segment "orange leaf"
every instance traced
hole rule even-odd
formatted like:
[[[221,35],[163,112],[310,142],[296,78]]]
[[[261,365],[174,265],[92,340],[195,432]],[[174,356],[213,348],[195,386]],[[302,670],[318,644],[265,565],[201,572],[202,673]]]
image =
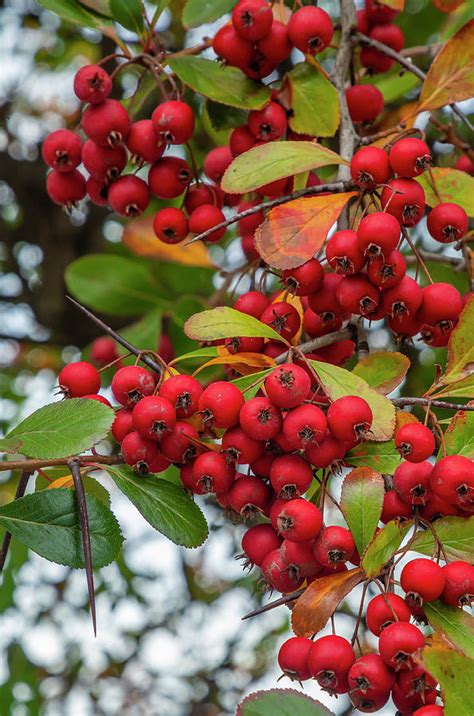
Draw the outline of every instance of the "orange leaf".
[[[337,219],[349,199],[357,195],[356,191],[325,196],[307,197],[288,202],[271,210],[267,218],[256,231],[255,238],[255,244],[260,255],[269,265],[280,269],[293,268],[301,265],[314,256],[325,240],[328,232]]]
[[[470,98],[474,95],[474,73],[472,69],[474,62],[474,20],[470,20],[448,41],[436,56],[430,68],[423,85],[417,112],[435,109],[454,102]]]
[[[453,11],[462,5],[465,0],[433,0],[433,4],[442,12],[449,13]]]
[[[143,217],[130,221],[124,226],[123,243],[133,252],[138,255],[190,266],[207,267],[213,268],[214,266],[204,245],[200,242],[189,244],[182,242],[174,245],[161,242],[154,234],[152,217]]]
[[[292,294],[287,290],[285,288],[281,293],[276,295],[272,302],[273,303],[281,302],[285,302],[293,306],[297,311],[299,315],[300,319],[300,326],[297,332],[291,340],[291,345],[300,345],[303,328],[303,323],[304,311],[301,299],[300,297]]]
[[[398,11],[403,11],[405,6],[405,0],[378,0],[378,4],[384,5]]]
[[[412,413],[401,410],[396,410],[396,416],[395,433],[402,427],[407,424],[414,423],[418,423],[420,422],[416,416]]]
[[[310,584],[301,597],[297,600],[292,612],[292,628],[297,636],[309,636],[322,630],[343,599],[359,584],[364,580],[363,570],[359,567],[349,571],[337,573],[317,579]]]
[[[214,365],[224,364],[232,366],[232,368],[242,375],[249,375],[260,370],[269,368],[275,366],[275,360],[269,356],[259,353],[243,352],[232,354],[223,346],[218,346],[217,350],[219,354],[216,358],[211,359],[197,369],[193,375],[195,376],[205,368]]]
[[[47,489],[69,488],[73,487],[73,477],[69,474],[64,476],[63,476],[56,479],[48,485]]]

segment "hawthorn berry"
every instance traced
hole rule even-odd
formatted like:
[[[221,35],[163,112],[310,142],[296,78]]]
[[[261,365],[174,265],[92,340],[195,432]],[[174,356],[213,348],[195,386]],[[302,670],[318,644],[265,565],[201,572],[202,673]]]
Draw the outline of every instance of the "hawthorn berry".
[[[424,214],[425,204],[425,197],[424,190],[418,182],[410,178],[398,178],[391,179],[383,189],[381,197],[381,203],[384,210],[395,217],[403,226],[413,226],[421,220]]]
[[[210,150],[204,160],[204,172],[212,181],[219,182],[228,166],[229,166],[233,159],[232,154],[228,146],[220,146],[222,147],[217,147]]]
[[[361,85],[357,84],[350,87],[346,90],[346,99],[350,115],[353,122],[373,122],[383,110],[384,106],[384,99],[382,94],[378,88],[374,85]]]
[[[367,272],[368,277],[372,283],[382,289],[392,288],[398,284],[406,274],[406,262],[400,251],[396,250],[385,257],[381,255],[374,258],[369,264]]]
[[[253,44],[239,35],[233,25],[229,24],[222,27],[218,30],[214,37],[212,47],[218,58],[222,59],[228,64],[235,67],[244,68],[250,63],[253,53]]]
[[[386,183],[389,179],[392,173],[388,156],[384,150],[377,147],[363,147],[355,153],[351,161],[350,168],[352,178],[355,184],[365,190],[369,190],[374,189],[377,185]]]
[[[73,84],[74,92],[80,101],[95,104],[103,102],[110,95],[112,88],[112,81],[110,76],[101,66],[92,64],[81,68],[75,73]]]
[[[142,398],[134,407],[132,413],[133,423],[136,430],[144,437],[151,440],[159,440],[166,434],[171,432],[176,422],[176,412],[170,401],[162,397],[151,395]]]
[[[276,66],[287,59],[290,55],[292,50],[292,44],[289,35],[287,25],[279,21],[274,19],[271,26],[270,30],[266,36],[257,42],[257,49],[265,58],[269,62]]]
[[[316,505],[302,498],[295,498],[297,499],[284,500],[276,515],[276,525],[278,533],[287,540],[294,542],[306,542],[313,539],[320,533],[322,526],[322,514]]]
[[[288,412],[283,422],[283,434],[290,442],[295,444],[300,449],[304,449],[312,445],[319,445],[323,440],[327,431],[327,420],[325,415],[321,409],[314,405],[308,404],[306,405],[299,405]]]
[[[337,316],[343,314],[343,310],[337,299],[337,288],[343,277],[337,274],[327,273],[324,276],[323,282],[320,289],[308,297],[309,306],[314,312],[322,317],[325,323],[331,321]]]
[[[276,367],[265,380],[265,391],[272,403],[280,408],[285,409],[294,408],[301,405],[309,396],[311,389],[311,380],[306,371],[301,367],[293,363],[286,363]]]
[[[362,46],[360,54],[360,61],[362,66],[367,69],[370,74],[385,73],[390,70],[394,63],[393,59],[381,51],[369,46]]]
[[[283,593],[293,592],[300,587],[304,580],[303,578],[291,573],[286,567],[282,560],[280,549],[276,549],[267,554],[262,563],[261,568],[262,574],[269,587]]]
[[[250,131],[256,139],[265,142],[277,140],[283,136],[287,127],[287,119],[285,110],[279,103],[271,101],[263,110],[250,110],[248,118],[248,126]]]
[[[165,207],[157,212],[154,218],[153,225],[153,229],[156,236],[162,241],[167,244],[175,244],[180,242],[188,235],[188,222],[182,210],[174,207]]]
[[[312,678],[308,666],[308,656],[313,644],[310,639],[303,637],[292,637],[283,643],[278,654],[278,663],[284,674],[292,680],[295,680],[300,682]]]
[[[424,141],[416,138],[408,137],[398,141],[391,147],[389,157],[390,163],[393,171],[400,176],[405,177],[411,177],[418,176],[431,166],[432,161],[429,148]]]
[[[99,391],[101,383],[100,375],[96,368],[90,363],[85,361],[70,363],[61,370],[58,377],[58,383],[65,396],[69,398],[78,398],[90,394],[94,394]]]
[[[202,184],[194,184],[187,187],[184,202],[184,207],[189,216],[197,207],[206,204],[212,204],[222,209],[223,203],[223,196],[218,185]]]
[[[413,668],[413,662],[411,656],[413,653],[424,646],[425,640],[422,632],[415,625],[405,622],[396,622],[386,627],[381,633],[379,639],[379,652],[384,662],[390,667],[396,671],[404,670]]]
[[[336,293],[337,299],[339,304],[345,312],[365,316],[369,315],[375,311],[380,302],[380,291],[378,287],[373,285],[365,274],[360,273],[353,275],[345,275],[337,287]]]
[[[457,160],[455,164],[455,169],[462,171],[471,175],[474,175],[474,163],[467,155],[463,154]]]
[[[397,219],[390,214],[383,212],[375,212],[364,217],[359,224],[357,231],[357,235],[358,245],[361,252],[370,259],[374,258],[380,255],[387,257],[397,248],[400,237],[400,225]]]
[[[127,434],[123,439],[121,445],[121,453],[124,460],[128,465],[132,466],[135,472],[139,475],[147,475],[150,471],[150,467],[155,459],[159,455],[159,451],[156,442],[145,438],[135,430]]]
[[[395,445],[401,456],[406,460],[413,463],[417,463],[422,462],[432,455],[435,449],[435,440],[432,431],[427,427],[420,423],[408,423],[396,431],[395,436]]]
[[[89,139],[98,144],[104,146],[112,146],[120,143],[126,140],[130,125],[130,119],[127,111],[119,101],[111,99],[107,99],[99,104],[93,104],[88,106],[82,115],[81,124],[82,129]]]
[[[132,411],[125,408],[122,408],[116,412],[113,424],[111,430],[113,436],[117,443],[121,444],[126,435],[134,430],[132,415]]]
[[[197,494],[220,493],[228,491],[234,483],[235,471],[233,467],[228,464],[224,456],[216,452],[210,451],[197,457],[193,464],[193,473],[194,487],[193,491]]]
[[[403,567],[400,578],[401,586],[406,594],[407,604],[414,603],[421,607],[424,602],[429,602],[439,598],[445,586],[445,575],[441,567],[435,562],[429,559],[420,558],[412,560]]]
[[[376,0],[365,0],[365,10],[369,23],[373,25],[375,24],[380,25],[389,23],[398,15],[398,11],[386,5],[382,4]]]
[[[467,510],[472,511],[474,504],[474,461],[462,455],[450,455],[443,458],[436,463],[432,470],[430,478],[430,486],[433,492],[440,497],[450,503]]]
[[[225,221],[225,216],[220,208],[212,204],[204,204],[194,209],[189,218],[189,230],[196,235],[207,231],[217,225]],[[226,226],[216,229],[203,239],[208,243],[214,243],[220,240],[226,234]]]
[[[282,455],[274,460],[271,466],[269,476],[272,487],[280,498],[291,499],[298,497],[305,493],[311,484],[313,479],[313,473],[310,466],[305,459],[298,455],[294,454]]]
[[[263,455],[264,447],[261,441],[255,439],[249,435],[239,426],[228,428],[222,437],[222,450],[229,464],[243,464],[247,465],[256,461]]]
[[[374,597],[369,603],[367,608],[366,617],[367,627],[374,635],[378,637],[384,628],[392,623],[401,622],[409,622],[411,615],[410,609],[405,602],[400,596],[389,592],[385,594],[380,594]]]
[[[379,654],[369,653],[355,660],[348,673],[348,681],[350,696],[353,703],[359,710],[366,711],[378,710],[387,701],[391,690],[395,682],[395,675],[391,669],[387,667],[382,658]],[[377,706],[377,709],[373,708],[373,704]]]
[[[393,475],[393,487],[401,498],[409,505],[425,505],[431,495],[430,486],[430,478],[433,467],[429,462],[425,461],[415,463],[404,460],[396,469]]]
[[[251,526],[245,533],[242,538],[242,548],[249,566],[255,565],[260,566],[265,558],[271,551],[276,550],[282,545],[282,538],[276,532],[270,524],[266,523]]]
[[[199,399],[198,406],[199,412],[202,413],[205,425],[210,428],[225,429],[229,428],[235,425],[239,422],[239,414],[241,409],[244,404],[244,398],[240,390],[234,384],[223,381],[215,381],[205,388]]]
[[[413,712],[413,716],[445,716],[445,713],[443,707],[433,704],[429,704],[431,705],[426,705],[419,708]]]
[[[390,316],[399,316],[405,314],[414,318],[423,301],[423,295],[422,290],[417,282],[406,274],[397,285],[382,292],[382,303],[386,314]]]
[[[435,679],[419,665],[415,665],[410,671],[403,671],[398,674],[397,679],[392,691],[392,698],[395,705],[402,713],[413,713],[413,710],[426,704],[432,704],[436,701],[437,693],[436,694],[437,683]]]
[[[244,520],[253,518],[262,513],[266,514],[268,510],[270,498],[270,491],[266,484],[260,479],[255,477],[237,474],[228,494],[229,505],[237,514],[241,515]]]
[[[113,395],[120,404],[125,406],[131,408],[143,398],[152,395],[155,389],[155,380],[152,374],[145,369],[139,366],[126,366],[119,369],[114,375],[111,382],[111,387]]]
[[[335,232],[326,245],[326,258],[330,266],[338,273],[347,275],[351,275],[357,273],[362,270],[366,262],[364,256],[359,247],[357,233],[351,230],[344,230]]]
[[[271,304],[265,309],[260,317],[262,322],[272,327],[276,332],[280,334],[283,339],[290,340],[295,336],[301,325],[301,320],[297,310],[292,304],[285,302],[276,302]]]
[[[108,202],[108,195],[109,187],[104,181],[96,179],[94,177],[90,177],[86,182],[86,188],[87,194],[89,198],[95,205],[100,206],[107,206]]]
[[[291,269],[287,269],[283,271],[283,282],[292,294],[299,296],[307,296],[319,290],[324,278],[324,271],[320,262],[316,259],[312,258],[297,268]]]
[[[343,320],[341,316],[336,317],[332,320],[325,322],[321,316],[308,307],[304,312],[303,321],[303,328],[310,338],[315,338],[338,330],[342,327]]]
[[[191,181],[192,177],[191,171],[186,161],[178,157],[171,156],[167,156],[160,159],[152,165],[148,175],[148,184],[152,193],[157,197],[163,199],[170,199],[175,198],[181,195]]]
[[[407,504],[398,494],[393,488],[384,494],[383,505],[381,517],[381,521],[385,524],[393,519],[407,519],[411,517],[412,512],[411,505]]]
[[[319,534],[313,546],[313,553],[316,561],[324,567],[330,568],[334,568],[338,563],[350,561],[355,549],[355,544],[350,530],[339,526],[331,526],[323,529]]]
[[[78,166],[81,162],[82,140],[76,133],[66,129],[59,129],[48,135],[42,146],[42,157],[44,162],[50,167],[60,172],[65,173],[70,172]]]
[[[108,201],[111,208],[117,213],[124,216],[131,217],[141,214],[148,206],[150,199],[150,191],[146,182],[134,175],[130,174],[119,178],[111,186],[108,193]]]
[[[127,154],[123,145],[107,146],[101,146],[89,139],[84,144],[82,148],[82,161],[86,169],[90,175],[105,182],[109,183],[117,179],[126,165],[127,161]]]
[[[112,362],[119,357],[118,355],[116,343],[113,339],[107,336],[103,336],[94,340],[91,346],[91,359],[100,366],[104,366]]]
[[[72,207],[86,195],[86,182],[82,174],[78,171],[74,169],[67,173],[54,169],[47,175],[46,182],[46,189],[49,197],[54,203],[68,208]]]
[[[247,151],[259,143],[246,124],[240,127],[235,128],[232,132],[229,139],[229,147],[234,158],[239,155]]]
[[[453,607],[463,607],[471,604],[474,600],[474,566],[464,561],[457,560],[445,565],[442,570],[445,580],[445,584],[441,596],[442,601]]]
[[[164,456],[171,462],[181,464],[188,464],[196,457],[200,449],[197,443],[199,439],[199,435],[195,427],[189,423],[178,420],[175,424],[171,431],[163,436],[160,441],[160,449]]]
[[[305,456],[310,463],[316,468],[320,469],[332,466],[337,466],[344,458],[346,451],[346,446],[345,442],[337,439],[332,435],[329,432],[318,445],[311,445],[305,448]]]
[[[372,410],[366,401],[362,398],[348,395],[337,399],[330,405],[327,414],[327,419],[329,428],[333,436],[338,440],[345,442],[352,443],[354,440],[359,441],[365,438],[371,427],[373,419]]]
[[[153,124],[152,120],[144,119],[131,124],[126,141],[127,147],[135,161],[150,163],[157,162],[161,157],[166,147],[166,144],[157,132]]]
[[[240,411],[239,418],[240,425],[247,434],[257,440],[268,440],[275,437],[281,431],[282,418],[280,409],[275,405],[267,397],[255,397],[244,403]]]
[[[316,679],[320,686],[331,693],[341,694],[348,692],[348,674],[355,661],[355,653],[349,641],[337,635],[327,635],[319,638],[312,643],[308,658],[308,666],[311,676]]]
[[[458,290],[451,284],[440,282],[425,286],[422,290],[422,296],[423,300],[417,316],[422,322],[432,326],[438,326],[444,330],[451,330],[463,309],[463,300]]]
[[[248,41],[253,42],[260,40],[268,34],[271,28],[273,20],[273,15],[270,7],[265,0],[239,0],[232,13],[232,23],[237,33],[244,39]]]
[[[464,209],[457,204],[446,202],[438,205],[431,210],[428,216],[427,223],[428,231],[435,240],[441,243],[449,243],[460,240],[467,232],[468,228],[468,218]]]
[[[403,48],[405,44],[405,39],[402,30],[397,25],[390,23],[381,24],[383,25],[378,24],[373,27],[369,34],[369,37],[388,46],[397,52],[400,52]],[[401,141],[406,141],[402,139]]]
[[[184,102],[177,100],[171,100],[162,103],[154,110],[151,121],[158,136],[164,144],[186,144],[191,138],[194,131],[194,114],[192,108]]]
[[[159,392],[159,396],[168,400],[174,407],[178,419],[190,418],[198,409],[199,401],[203,391],[201,384],[193,377],[188,375],[174,375],[165,380],[161,385]]]
[[[292,542],[288,540],[284,540],[280,548],[280,550],[283,562],[289,570],[296,572],[298,576],[310,577],[316,574],[320,571],[320,567],[314,558],[312,550],[313,541],[305,542]]]
[[[300,8],[292,14],[288,24],[288,33],[291,41],[295,47],[305,54],[315,55],[323,51],[331,42],[334,32],[333,24],[330,17],[327,12],[320,8],[311,6],[308,6]]]

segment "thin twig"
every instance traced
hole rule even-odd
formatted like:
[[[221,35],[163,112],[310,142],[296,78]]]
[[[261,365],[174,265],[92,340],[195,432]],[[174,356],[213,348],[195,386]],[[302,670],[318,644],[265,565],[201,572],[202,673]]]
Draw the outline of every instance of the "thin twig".
[[[79,456],[69,456],[62,458],[58,458],[46,460],[38,459],[30,459],[11,461],[4,461],[0,462],[0,471],[13,470],[17,469],[26,470],[33,472],[48,467],[67,465],[74,458],[79,460],[82,466],[91,463],[109,465],[124,464],[120,455],[116,456],[86,455]]]
[[[451,403],[447,401],[433,399],[420,397],[402,397],[392,399],[391,402],[398,407],[402,407],[414,405],[425,406],[430,405],[431,407],[456,411],[462,410],[463,411],[474,411],[474,405],[467,405],[456,403]]]
[[[21,498],[25,493],[28,482],[31,475],[31,470],[23,470],[21,474],[18,482],[14,500]],[[2,571],[5,563],[12,537],[11,533],[7,531],[4,536],[0,550],[0,574]]]
[[[354,337],[353,330],[349,325],[341,330],[318,337],[302,344],[298,346],[299,351],[303,353],[310,353],[318,349],[332,344],[341,340],[349,339]],[[291,350],[286,351],[275,358],[276,364],[281,364],[286,362],[289,356]]]

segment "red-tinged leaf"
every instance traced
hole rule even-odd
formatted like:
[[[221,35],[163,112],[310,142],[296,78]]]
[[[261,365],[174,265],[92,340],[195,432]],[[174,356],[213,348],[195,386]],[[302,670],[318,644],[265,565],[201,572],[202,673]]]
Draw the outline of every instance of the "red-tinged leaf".
[[[267,369],[275,365],[275,360],[269,356],[264,354],[244,352],[233,354],[229,352],[224,346],[218,346],[218,356],[209,360],[197,369],[193,374],[195,376],[204,369],[213,365],[229,365],[236,371],[242,375],[250,375],[261,370]]]
[[[448,359],[445,372],[429,392],[432,393],[441,385],[449,385],[471,377],[474,373],[474,344],[472,340],[472,329],[474,325],[474,296],[471,296],[460,316],[459,323],[453,331],[449,340],[448,347]],[[474,394],[466,397],[474,398]]]
[[[474,95],[474,73],[472,69],[474,62],[474,20],[471,19],[447,42],[437,55],[430,68],[422,88],[417,112],[436,109],[452,103],[470,98]]]
[[[433,4],[442,12],[446,13],[450,13],[462,5],[466,0],[433,0]]]
[[[298,199],[287,203],[271,210],[267,218],[256,231],[255,242],[258,251],[261,256],[269,265],[280,269],[293,268],[301,265],[314,256],[323,244],[330,229],[337,220],[344,207],[350,199],[356,196],[356,191],[325,196],[318,196]]]
[[[378,0],[378,4],[384,5],[400,12],[404,10],[405,4],[405,0]]]
[[[474,691],[472,687],[474,676],[474,661],[465,656],[458,651],[447,647],[439,637],[415,654],[415,660],[439,682],[443,697],[445,716],[471,716],[474,712]]]
[[[396,352],[377,352],[371,354],[357,363],[353,370],[353,373],[364,379],[370,386],[382,394],[386,395],[398,387],[403,380],[410,366],[410,360],[403,354]]]
[[[309,696],[294,689],[270,689],[272,690],[254,692],[249,695],[241,702],[237,708],[236,716],[267,716],[274,714],[280,716],[334,716],[324,705]]]
[[[297,601],[292,612],[292,628],[297,636],[309,636],[322,630],[343,599],[365,578],[361,567],[349,571],[337,573],[317,579],[310,584],[303,594]]]
[[[399,548],[403,540],[413,525],[411,521],[400,522],[397,520],[392,520],[386,524],[384,528],[378,532],[362,556],[361,565],[367,577],[372,578],[377,577]]]
[[[445,433],[445,444],[447,455],[462,455],[470,458],[474,458],[474,411],[468,411],[464,410],[456,413],[451,420],[449,425]],[[472,407],[474,404],[472,400],[468,405]]]

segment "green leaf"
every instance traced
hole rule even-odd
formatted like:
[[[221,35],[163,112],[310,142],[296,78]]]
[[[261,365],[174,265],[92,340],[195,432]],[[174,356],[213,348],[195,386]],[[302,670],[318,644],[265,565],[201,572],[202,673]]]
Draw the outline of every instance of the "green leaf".
[[[38,554],[50,561],[76,568],[85,568],[80,524],[75,491],[68,489],[43,490],[11,502],[0,508],[0,524],[16,538]],[[112,512],[101,502],[88,493],[86,498],[89,522],[93,566],[97,568],[105,566],[114,560],[121,548],[123,540],[118,522]]]
[[[157,285],[153,277],[151,270],[138,261],[122,257],[103,254],[91,254],[73,261],[66,270],[65,277],[67,287],[76,299],[96,310],[114,315],[129,316],[142,314],[155,308],[163,302],[157,294]]]
[[[306,63],[299,63],[286,75],[290,90],[292,114],[289,119],[290,128],[297,133],[320,137],[333,137],[338,128],[340,117],[339,97],[336,89],[324,73]]]
[[[162,313],[161,309],[155,309],[144,316],[138,321],[120,330],[121,335],[132,344],[141,350],[148,350],[157,351],[159,340],[161,333],[162,317]],[[117,344],[118,353],[127,353],[126,349]],[[124,361],[134,363],[136,359],[134,355]]]
[[[246,123],[247,119],[247,116],[245,111],[241,109],[225,106],[207,99],[206,104],[206,112],[213,128],[218,132],[232,129]]]
[[[382,394],[386,395],[399,386],[405,377],[410,366],[410,360],[403,354],[396,352],[377,352],[369,355],[358,363],[353,369],[353,373],[361,377],[373,388]]]
[[[278,716],[334,716],[331,712],[319,702],[308,696],[293,689],[272,689],[267,691],[260,691],[254,692],[248,696],[241,702],[237,708],[236,716],[274,716],[278,713]]]
[[[213,358],[218,356],[217,348],[214,346],[208,346],[203,348],[192,351],[184,354],[178,357],[173,361],[173,365],[186,360],[194,360],[202,358]]]
[[[274,369],[268,369],[262,371],[256,372],[246,376],[242,376],[231,381],[235,385],[243,392],[244,400],[248,400],[256,396],[261,387],[262,383],[265,379],[272,371]]]
[[[235,4],[236,0],[187,0],[182,16],[182,22],[186,28],[190,28],[197,27],[203,24],[212,22],[232,10]]]
[[[397,71],[393,74],[389,75],[385,74],[374,77],[372,81],[366,83],[373,84],[382,92],[384,99],[384,103],[388,104],[397,100],[420,85],[420,79],[412,73],[408,72],[401,76],[400,75],[397,67]]]
[[[446,639],[450,642],[452,646],[461,651],[467,656],[474,660],[474,618],[463,609],[452,607],[439,600],[423,604],[424,611],[431,626]]]
[[[199,508],[186,494],[181,487],[152,475],[145,477],[137,477],[129,467],[103,466],[120,490],[126,495],[152,527],[160,532],[176,544],[186,547],[198,547],[204,542],[208,534],[208,529],[204,516]]]
[[[48,459],[67,457],[91,448],[106,436],[110,429],[114,419],[114,411],[109,407],[95,400],[73,398],[44,406],[30,415],[0,440],[0,451],[20,453],[31,458]]]
[[[400,455],[396,449],[394,440],[388,441],[379,443],[375,442],[365,441],[355,447],[347,453],[344,459],[348,464],[359,467],[365,466],[378,471],[383,474],[393,474],[398,465],[402,462]]]
[[[399,548],[406,535],[413,525],[412,521],[399,522],[396,520],[392,520],[377,534],[366,550],[362,558],[361,565],[369,579],[377,576]]]
[[[216,62],[199,57],[189,56],[173,57],[169,61],[169,65],[178,77],[195,91],[216,102],[244,109],[259,109],[265,106],[270,98],[270,89],[249,79],[239,69],[229,66],[225,67]]]
[[[283,141],[279,142],[270,142],[259,145],[236,157],[226,170],[221,181],[222,190],[231,193],[246,193],[275,180],[327,165],[346,163],[340,156],[323,146],[315,143],[306,141]]]
[[[317,373],[329,396],[333,400],[348,395],[357,395],[365,399],[371,408],[373,415],[373,423],[371,429],[371,439],[377,442],[387,441],[392,437],[395,425],[395,408],[389,400],[369,386],[366,381],[348,370],[322,362],[310,360],[311,364]]]
[[[62,19],[82,27],[100,29],[112,24],[105,17],[87,9],[74,0],[38,0],[38,4],[50,11],[55,13]]]
[[[144,31],[144,23],[142,11],[142,5],[140,0],[109,0],[110,11],[114,20],[127,29],[139,35]]]
[[[273,329],[252,316],[243,313],[237,310],[227,307],[219,307],[198,313],[190,317],[185,323],[184,332],[190,339],[207,341],[231,337],[263,337],[282,342],[281,336]]]
[[[462,455],[470,458],[474,458],[474,411],[459,411],[453,417],[445,433],[445,445],[447,454],[452,455]]]
[[[436,392],[436,395],[429,396],[434,398],[457,397],[467,398],[471,400],[474,399],[474,374],[466,378],[458,381],[450,382],[447,386]]]
[[[443,202],[451,202],[456,203],[463,207],[469,216],[474,216],[474,178],[465,172],[453,168],[439,167],[433,167],[432,174],[434,180],[439,194]],[[425,198],[427,205],[435,208],[440,202],[434,190],[430,175],[430,173],[425,173],[415,178],[425,191]]]
[[[447,648],[443,645],[435,644],[424,648],[419,656],[415,657],[416,661],[422,665],[440,684],[443,696],[444,706],[444,716],[472,716],[474,712],[474,691],[472,687],[474,680],[474,661],[455,650]]]
[[[361,467],[353,470],[346,476],[343,482],[340,506],[354,538],[360,556],[372,539],[381,516],[384,496],[384,481],[381,474],[367,467]]]
[[[443,544],[444,550],[447,556],[451,560],[462,560],[470,563],[474,562],[474,516],[468,518],[453,516],[446,516],[439,519],[433,524],[439,539]],[[428,530],[423,532],[419,532],[411,545],[411,549],[425,555],[430,556],[436,549],[434,538],[432,532]]]

